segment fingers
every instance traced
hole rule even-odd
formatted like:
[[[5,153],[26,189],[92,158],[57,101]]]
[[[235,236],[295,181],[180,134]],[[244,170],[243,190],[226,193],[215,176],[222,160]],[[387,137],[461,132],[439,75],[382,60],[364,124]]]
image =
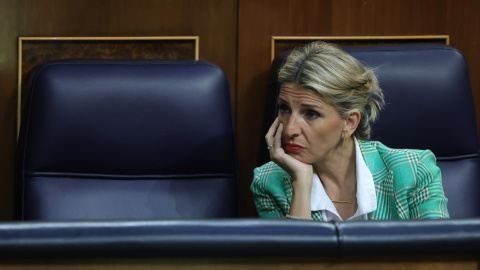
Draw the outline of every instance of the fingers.
[[[265,136],[265,140],[267,145],[268,150],[269,150],[273,147],[274,143],[274,137],[278,127],[278,119],[277,117],[273,123]]]
[[[279,124],[274,137],[274,144],[273,142],[274,148],[280,148],[281,146],[281,141],[283,129],[283,124],[281,123]]]

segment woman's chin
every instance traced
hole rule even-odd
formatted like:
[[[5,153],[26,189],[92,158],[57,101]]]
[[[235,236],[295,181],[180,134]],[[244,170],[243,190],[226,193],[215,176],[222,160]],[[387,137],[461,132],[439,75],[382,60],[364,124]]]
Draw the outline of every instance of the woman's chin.
[[[301,162],[307,164],[311,164],[311,162],[301,155],[301,154],[297,152],[298,153],[292,152],[287,152],[288,155]]]

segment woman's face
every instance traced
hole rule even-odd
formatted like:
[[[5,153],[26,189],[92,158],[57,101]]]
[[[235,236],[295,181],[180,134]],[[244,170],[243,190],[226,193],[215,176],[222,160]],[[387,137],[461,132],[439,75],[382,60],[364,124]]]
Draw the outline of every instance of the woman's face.
[[[340,151],[342,140],[342,132],[346,124],[346,120],[341,118],[339,114],[335,108],[327,103],[320,95],[309,89],[300,87],[295,83],[284,83],[281,87],[278,100],[279,110],[279,122],[284,124],[282,136],[282,140],[285,152],[298,160],[308,164],[312,164],[328,160],[336,151]]]

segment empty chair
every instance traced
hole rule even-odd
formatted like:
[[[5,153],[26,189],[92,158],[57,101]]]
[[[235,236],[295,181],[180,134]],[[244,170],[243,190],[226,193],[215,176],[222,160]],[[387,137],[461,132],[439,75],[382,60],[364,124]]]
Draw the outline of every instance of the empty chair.
[[[18,214],[21,219],[28,220],[140,219],[177,218],[218,218],[238,216],[237,190],[238,178],[235,143],[230,101],[230,92],[227,78],[220,68],[210,63],[190,61],[103,61],[74,60],[51,62],[39,67],[31,83],[30,99],[26,105],[19,142],[18,187]]]

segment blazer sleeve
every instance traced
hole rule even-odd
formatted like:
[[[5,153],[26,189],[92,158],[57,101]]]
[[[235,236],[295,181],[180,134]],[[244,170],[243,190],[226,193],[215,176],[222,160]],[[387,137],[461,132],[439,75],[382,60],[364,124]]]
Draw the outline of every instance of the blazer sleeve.
[[[260,168],[256,168],[254,171],[254,178],[250,188],[253,194],[254,203],[257,211],[260,217],[265,218],[281,218],[285,216],[282,211],[282,210],[278,205],[274,197],[268,190],[268,182],[271,175],[267,173],[267,174],[260,172],[263,170]]]
[[[427,150],[422,152],[418,161],[415,181],[416,185],[411,194],[409,206],[410,210],[410,219],[428,219],[449,218],[449,214],[447,208],[447,203],[448,199],[445,197],[443,189],[440,169],[436,164],[436,159],[434,155],[431,151]]]

